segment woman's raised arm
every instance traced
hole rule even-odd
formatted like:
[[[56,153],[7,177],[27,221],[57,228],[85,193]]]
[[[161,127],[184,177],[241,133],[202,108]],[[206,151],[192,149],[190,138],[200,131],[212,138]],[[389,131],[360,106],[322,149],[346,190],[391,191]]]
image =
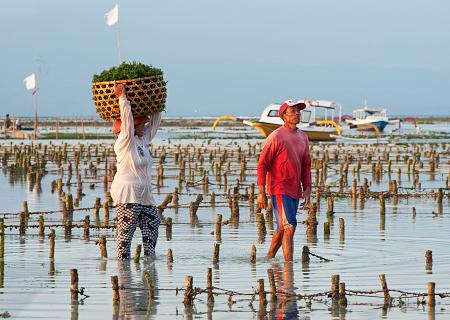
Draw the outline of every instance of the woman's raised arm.
[[[149,143],[152,139],[153,139],[157,132],[160,126],[162,114],[160,111],[149,116],[149,121],[146,125],[146,127],[144,135],[146,138]]]
[[[121,121],[121,125],[120,129],[121,129],[119,136],[122,139],[131,139],[134,135],[134,129],[133,116],[131,112],[131,107],[129,101],[127,100],[125,88],[123,84],[115,84],[114,87],[115,94],[119,99],[120,115]]]

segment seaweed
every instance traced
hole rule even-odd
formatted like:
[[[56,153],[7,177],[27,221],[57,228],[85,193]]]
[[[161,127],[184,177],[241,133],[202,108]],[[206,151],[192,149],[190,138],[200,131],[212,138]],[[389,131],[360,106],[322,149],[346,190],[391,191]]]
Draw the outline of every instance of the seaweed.
[[[102,82],[107,81],[122,80],[139,78],[153,76],[164,75],[161,69],[135,61],[127,63],[128,62],[122,62],[119,66],[115,66],[103,71],[99,74],[94,74],[92,81],[95,82]]]

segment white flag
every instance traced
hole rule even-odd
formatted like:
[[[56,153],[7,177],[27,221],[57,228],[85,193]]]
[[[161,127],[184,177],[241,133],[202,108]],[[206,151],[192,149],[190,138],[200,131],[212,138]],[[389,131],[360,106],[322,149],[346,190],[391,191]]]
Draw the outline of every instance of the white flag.
[[[119,15],[119,11],[118,4],[116,4],[113,9],[108,12],[105,14],[106,22],[108,26],[111,26],[117,23],[118,21]]]
[[[33,73],[24,79],[24,83],[26,87],[27,90],[34,90],[36,87],[36,77],[35,73]]]

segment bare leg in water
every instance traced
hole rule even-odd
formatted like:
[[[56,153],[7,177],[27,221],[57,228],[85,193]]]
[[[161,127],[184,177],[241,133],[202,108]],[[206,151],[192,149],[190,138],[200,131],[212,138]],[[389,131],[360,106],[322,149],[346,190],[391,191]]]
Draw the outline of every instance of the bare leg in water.
[[[293,239],[295,231],[294,227],[290,226],[284,230],[284,233],[282,243],[282,248],[285,261],[288,262],[293,261],[293,256],[294,244]]]
[[[267,255],[268,258],[274,258],[276,254],[280,247],[282,247],[284,257],[285,261],[293,261],[293,250],[294,246],[293,242],[293,238],[295,231],[294,227],[290,226],[280,231],[275,231],[272,238],[272,242]]]
[[[270,258],[274,258],[277,252],[281,246],[284,232],[284,230],[280,230],[282,231],[275,231],[273,235],[271,245],[267,254],[267,257]]]

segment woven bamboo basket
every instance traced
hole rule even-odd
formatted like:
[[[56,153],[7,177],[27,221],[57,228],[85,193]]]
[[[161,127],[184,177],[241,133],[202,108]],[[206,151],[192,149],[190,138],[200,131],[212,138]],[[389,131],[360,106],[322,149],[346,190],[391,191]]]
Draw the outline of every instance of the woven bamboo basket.
[[[161,74],[157,76],[153,76],[133,79],[121,80],[116,81],[117,85],[121,83],[125,85],[127,98],[130,102],[133,116],[136,117],[149,115],[156,112],[160,112],[165,109],[166,95],[166,82]],[[114,93],[114,81],[107,81],[105,82],[93,82],[92,87],[93,99],[96,106],[96,110],[102,119],[109,120],[120,118],[120,111],[118,98]]]

